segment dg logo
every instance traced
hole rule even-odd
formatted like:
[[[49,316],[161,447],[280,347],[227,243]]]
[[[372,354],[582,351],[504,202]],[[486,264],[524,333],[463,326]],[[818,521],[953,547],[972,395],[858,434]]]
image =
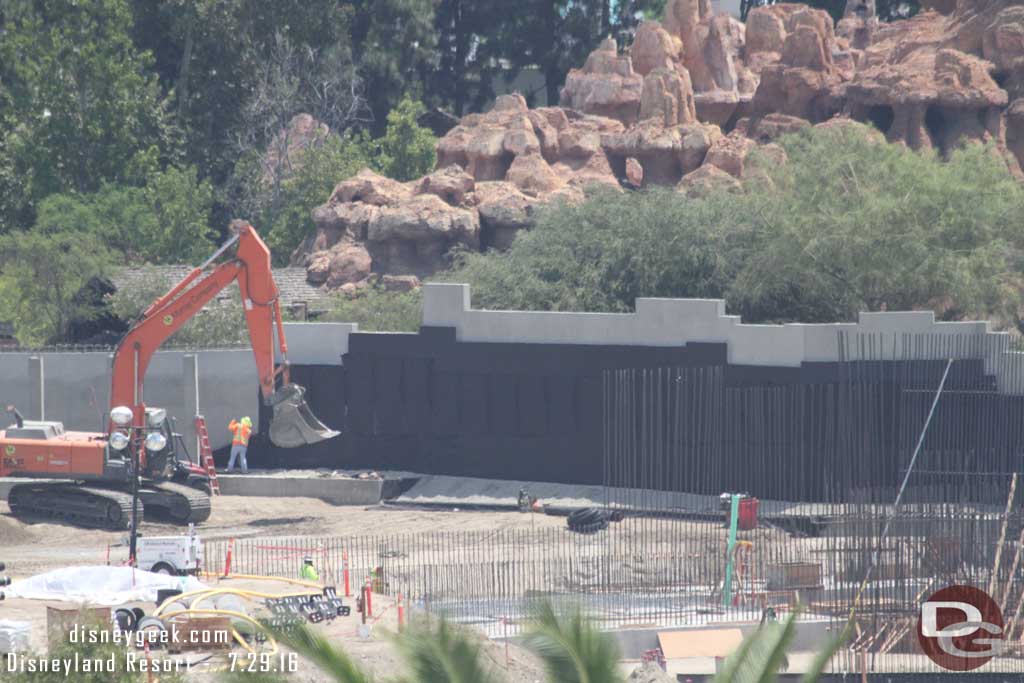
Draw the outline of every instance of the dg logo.
[[[971,586],[955,585],[940,589],[921,605],[918,627],[918,640],[924,652],[941,667],[955,671],[966,671],[979,668],[1001,653],[1004,645],[1004,623],[1001,611],[996,602],[985,592]]]

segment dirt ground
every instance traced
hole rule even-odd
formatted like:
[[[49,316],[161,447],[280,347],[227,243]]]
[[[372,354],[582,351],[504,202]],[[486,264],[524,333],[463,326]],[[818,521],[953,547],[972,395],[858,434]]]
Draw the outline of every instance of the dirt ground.
[[[200,526],[200,535],[206,540],[263,536],[338,536],[400,533],[409,534],[431,531],[493,530],[506,528],[564,526],[565,518],[541,515],[526,515],[515,512],[436,511],[382,506],[367,507],[337,506],[315,499],[304,498],[221,496],[214,499],[211,517]],[[14,578],[29,576],[62,566],[106,563],[108,545],[113,559],[127,558],[126,541],[127,532],[79,528],[43,521],[27,523],[12,517],[5,502],[0,502],[0,546]],[[140,534],[151,536],[182,534],[181,527],[147,520],[140,527]]]
[[[365,508],[334,506],[316,499],[222,496],[214,499],[213,514],[199,529],[203,539],[242,538],[261,535],[330,535],[414,533],[431,531],[563,526],[565,518],[521,514],[517,512],[428,511],[378,506]],[[43,521],[28,522],[12,518],[5,503],[0,502],[0,560],[8,564],[7,572],[16,580],[65,566],[107,563],[108,552],[112,563],[117,563],[127,556],[126,533],[72,527]],[[391,678],[400,671],[397,656],[386,634],[397,629],[396,608],[386,596],[374,596],[374,613],[380,616],[367,639],[358,635],[359,617],[357,613],[317,627],[346,650],[362,666],[378,678]],[[480,641],[486,660],[491,662],[502,679],[516,683],[540,681],[545,678],[537,661],[519,646],[490,641],[480,634]],[[32,622],[34,650],[45,649],[47,605],[66,608],[69,604],[13,599],[0,603],[0,618]],[[187,675],[187,681],[217,681],[215,670],[223,666],[225,658],[190,657],[198,662]],[[140,527],[141,534],[152,536],[181,534],[180,527],[146,520]],[[291,678],[298,683],[311,683],[324,679],[312,666],[300,660],[299,669]],[[288,589],[284,584],[268,585],[229,579],[231,587],[256,588],[270,592]],[[149,614],[154,605],[138,604]]]

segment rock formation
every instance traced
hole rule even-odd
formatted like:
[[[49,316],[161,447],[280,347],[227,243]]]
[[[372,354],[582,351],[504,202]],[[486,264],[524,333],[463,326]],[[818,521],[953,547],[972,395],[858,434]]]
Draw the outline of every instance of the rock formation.
[[[776,4],[752,9],[745,24],[712,12],[710,0],[667,0],[663,22],[642,22],[626,52],[609,38],[567,76],[559,106],[529,110],[521,95],[500,96],[489,112],[465,116],[439,140],[437,171],[417,181],[399,184],[366,171],[338,185],[326,204],[312,212],[318,230],[294,253],[293,263],[306,265],[311,282],[352,292],[378,276],[389,289],[407,289],[445,265],[451,248],[506,249],[519,231],[530,227],[540,204],[556,200],[580,201],[594,185],[629,189],[655,185],[673,186],[693,197],[719,187],[737,191],[755,182],[770,182],[770,168],[785,162],[785,152],[773,141],[811,126],[874,126],[887,141],[946,153],[970,141],[993,142],[1017,174],[1024,156],[1024,6],[1014,0],[927,0],[919,16],[887,24],[878,22],[874,0],[848,0],[843,18],[834,26],[828,13],[800,4]],[[317,138],[315,121],[294,121],[300,139]]]

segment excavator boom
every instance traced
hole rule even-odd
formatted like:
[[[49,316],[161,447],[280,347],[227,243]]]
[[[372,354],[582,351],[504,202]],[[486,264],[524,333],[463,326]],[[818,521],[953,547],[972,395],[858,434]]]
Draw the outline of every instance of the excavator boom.
[[[269,433],[272,442],[281,447],[293,447],[320,442],[340,434],[323,425],[312,413],[305,401],[303,388],[290,383],[287,358],[287,347],[281,316],[278,289],[272,275],[269,249],[251,226],[245,225],[207,261],[195,269],[167,293],[147,308],[121,341],[114,356],[111,401],[111,406],[128,406],[140,428],[145,417],[144,377],[153,352],[233,281],[237,281],[256,364],[262,398],[273,410]],[[214,262],[237,243],[237,249],[234,258],[214,266]],[[281,362],[275,363],[275,335]]]

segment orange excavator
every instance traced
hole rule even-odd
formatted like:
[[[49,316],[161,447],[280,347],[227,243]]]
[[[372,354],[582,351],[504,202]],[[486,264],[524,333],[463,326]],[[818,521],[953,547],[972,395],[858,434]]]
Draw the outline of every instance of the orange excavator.
[[[27,477],[35,481],[13,485],[7,499],[13,514],[53,517],[84,525],[123,529],[130,526],[133,501],[134,452],[138,454],[139,506],[180,524],[205,522],[210,513],[209,479],[205,469],[176,450],[176,442],[164,409],[146,406],[144,398],[144,379],[149,362],[157,348],[234,280],[238,283],[264,402],[274,409],[268,433],[275,446],[292,447],[315,443],[339,435],[322,424],[312,413],[305,400],[303,387],[290,383],[286,343],[277,288],[272,276],[270,250],[248,223],[203,264],[145,310],[121,340],[113,358],[110,422],[107,434],[65,430],[61,422],[24,420],[12,406],[15,424],[0,432],[0,476]],[[237,243],[234,257],[215,265],[216,261]],[[275,362],[275,336],[281,363]]]

